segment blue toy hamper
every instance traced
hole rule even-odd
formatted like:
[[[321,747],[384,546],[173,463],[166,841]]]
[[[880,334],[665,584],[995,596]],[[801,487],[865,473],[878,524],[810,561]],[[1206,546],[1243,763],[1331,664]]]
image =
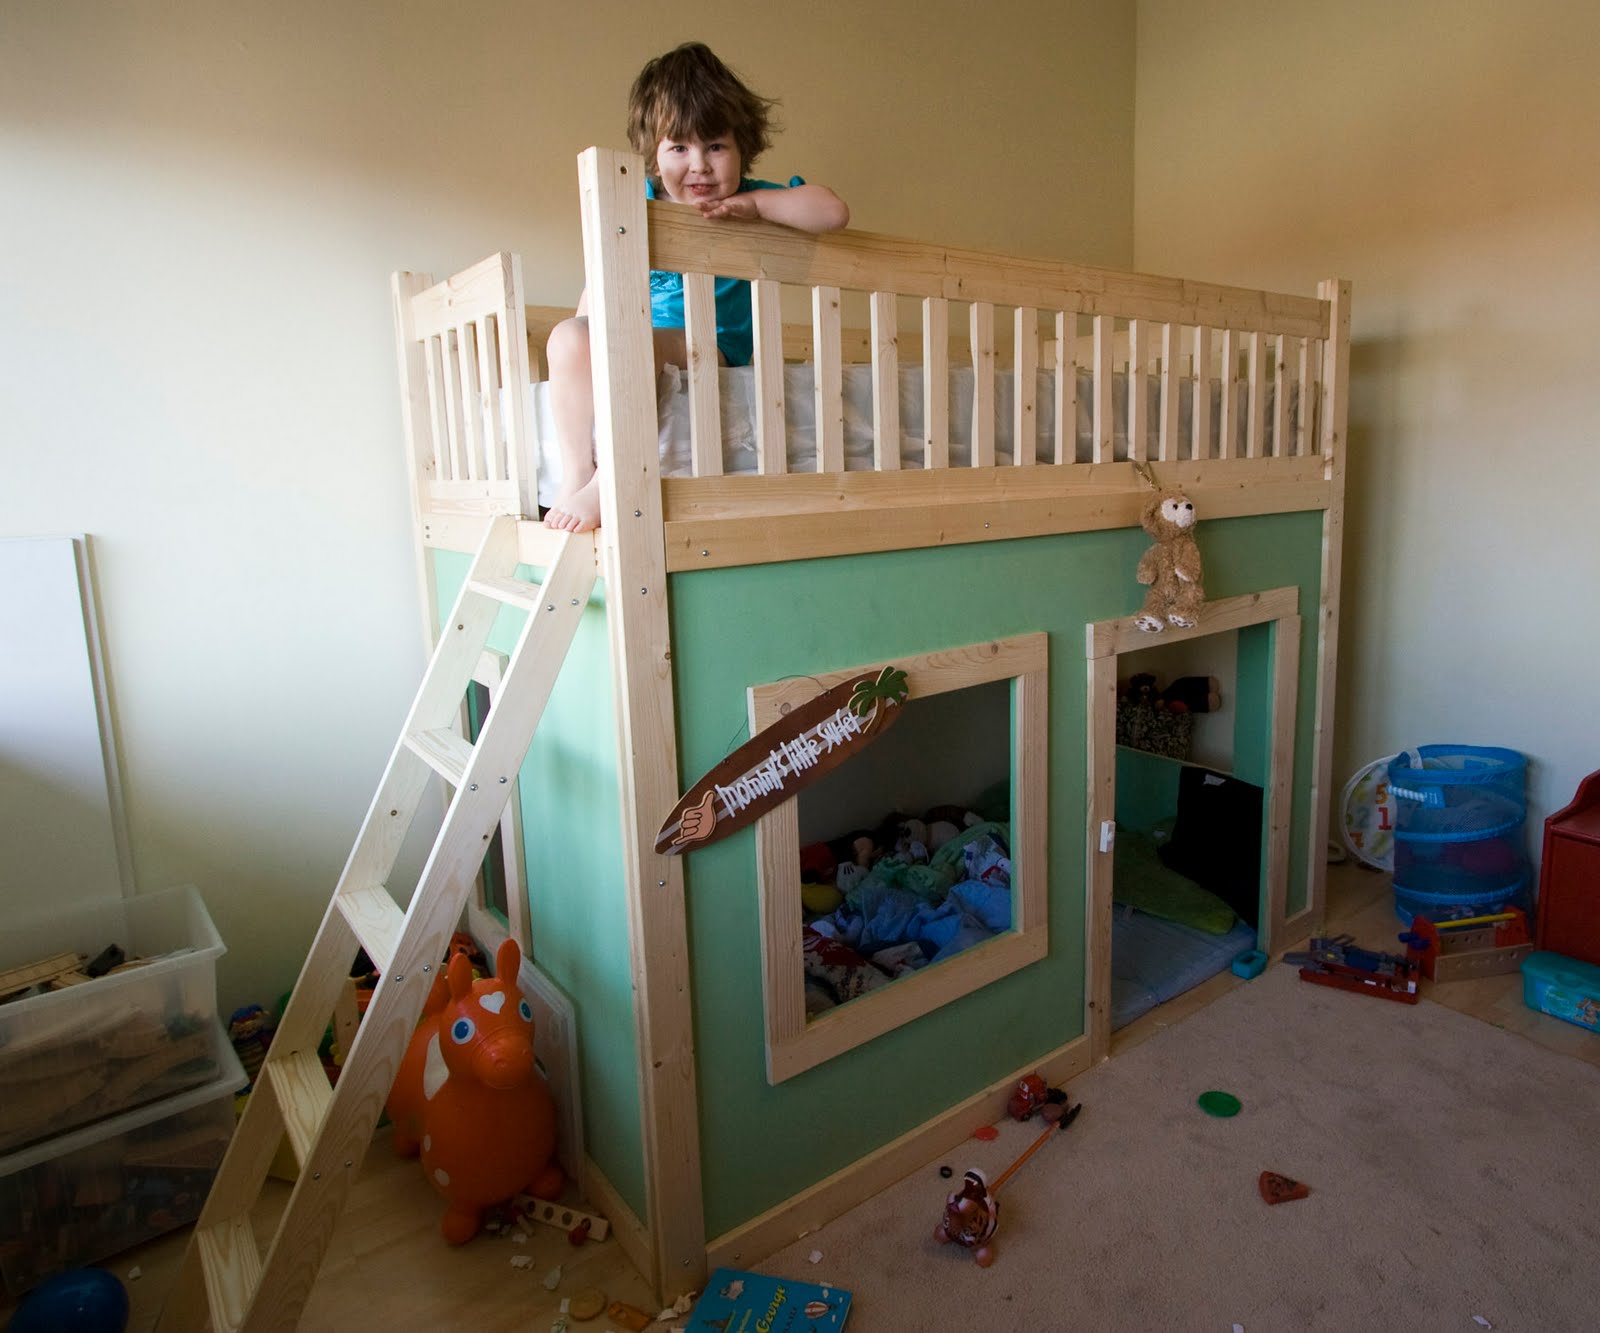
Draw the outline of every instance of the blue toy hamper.
[[[1405,922],[1418,913],[1437,920],[1488,913],[1526,902],[1527,866],[1523,848],[1525,758],[1516,751],[1501,748],[1461,745],[1428,745],[1400,753],[1391,760],[1388,769],[1390,795],[1395,807],[1394,880],[1396,912]]]

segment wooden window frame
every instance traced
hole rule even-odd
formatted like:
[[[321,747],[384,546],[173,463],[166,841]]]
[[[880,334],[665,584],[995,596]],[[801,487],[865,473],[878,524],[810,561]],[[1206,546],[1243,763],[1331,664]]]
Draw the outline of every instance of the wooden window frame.
[[[1045,957],[1048,952],[1048,636],[1041,632],[753,686],[748,691],[751,731],[755,735],[786,712],[857,674],[892,665],[906,672],[911,700],[998,681],[1011,682],[1012,928],[1008,931],[808,1021],[805,1009],[797,799],[787,800],[756,822],[756,836],[768,1083],[777,1084]]]

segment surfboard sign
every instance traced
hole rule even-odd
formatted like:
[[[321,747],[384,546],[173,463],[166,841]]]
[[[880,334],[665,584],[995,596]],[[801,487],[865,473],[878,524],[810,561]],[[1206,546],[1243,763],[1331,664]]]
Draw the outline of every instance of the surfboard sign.
[[[678,855],[720,839],[748,825],[865,747],[897,719],[909,694],[905,672],[891,665],[852,677],[792,709],[733,752],[687,791],[665,820],[654,842],[657,854]]]

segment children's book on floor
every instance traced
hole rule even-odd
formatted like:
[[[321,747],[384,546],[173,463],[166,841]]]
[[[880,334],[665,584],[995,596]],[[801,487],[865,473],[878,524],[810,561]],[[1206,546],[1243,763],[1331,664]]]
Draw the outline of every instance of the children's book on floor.
[[[851,1301],[851,1293],[841,1288],[721,1267],[713,1272],[689,1316],[686,1333],[701,1333],[708,1330],[724,1333],[820,1333],[843,1329]]]

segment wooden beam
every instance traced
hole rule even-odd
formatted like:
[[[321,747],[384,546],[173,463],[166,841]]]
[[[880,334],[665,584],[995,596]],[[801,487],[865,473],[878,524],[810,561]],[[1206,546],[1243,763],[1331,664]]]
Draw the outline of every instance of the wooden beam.
[[[1326,887],[1326,854],[1333,787],[1333,734],[1338,641],[1347,438],[1351,283],[1331,278],[1319,284],[1319,295],[1329,305],[1330,321],[1323,344],[1320,460],[1331,492],[1324,514],[1321,562],[1321,595],[1318,614],[1315,721],[1311,799],[1312,823],[1308,840],[1308,907],[1320,915]]]
[[[1058,261],[997,255],[857,231],[813,235],[770,223],[752,222],[733,229],[702,217],[691,207],[657,200],[648,204],[650,267],[680,272],[705,272],[805,287],[828,285],[850,290],[890,290],[905,296],[979,302],[1006,306],[1031,305],[1189,325],[1198,323],[1318,337],[1328,321],[1324,302],[1311,298],[1097,268]]]
[[[635,1000],[643,1153],[648,1198],[645,1217],[656,1268],[649,1276],[660,1294],[697,1288],[705,1277],[705,1241],[690,973],[681,859],[654,852],[655,823],[677,798],[677,767],[651,337],[642,313],[649,308],[642,159],[634,155],[591,148],[578,158],[594,369],[598,466],[609,629],[616,701],[622,816],[622,843]]]

